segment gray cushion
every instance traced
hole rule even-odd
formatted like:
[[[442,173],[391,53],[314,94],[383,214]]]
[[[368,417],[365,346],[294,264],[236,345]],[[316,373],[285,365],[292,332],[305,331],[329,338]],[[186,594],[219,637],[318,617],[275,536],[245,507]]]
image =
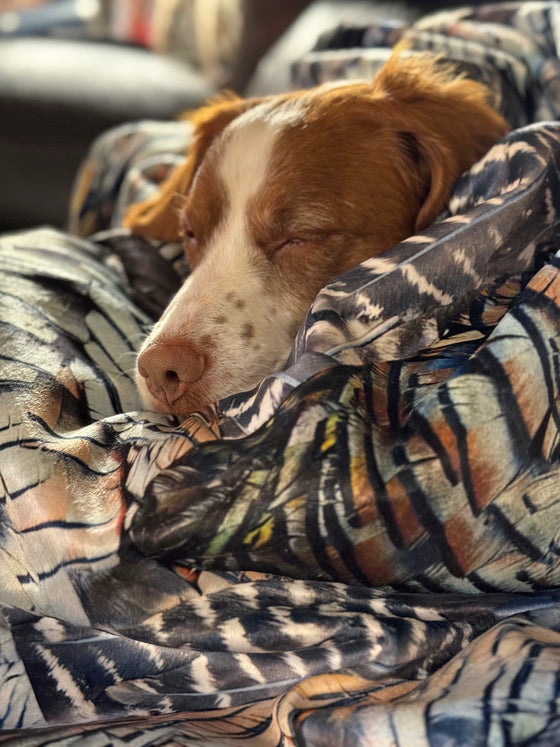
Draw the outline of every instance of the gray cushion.
[[[0,229],[23,227],[45,222],[57,225],[64,225],[69,193],[78,166],[92,140],[102,131],[121,122],[145,118],[170,119],[181,111],[198,106],[215,91],[200,75],[183,63],[138,48],[101,43],[32,38],[17,38],[0,40],[0,109],[2,113],[0,132],[0,162],[4,177],[0,181]]]

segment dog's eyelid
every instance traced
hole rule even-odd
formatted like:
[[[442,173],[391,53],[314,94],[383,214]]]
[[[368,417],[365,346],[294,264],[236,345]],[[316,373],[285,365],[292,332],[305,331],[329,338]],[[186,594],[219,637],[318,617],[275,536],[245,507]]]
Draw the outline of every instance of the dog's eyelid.
[[[181,221],[181,236],[184,246],[187,251],[196,251],[198,247],[198,237],[184,212]]]
[[[192,271],[200,259],[201,249],[198,239],[193,234],[190,236],[183,236],[183,249],[188,263]]]
[[[182,242],[187,250],[195,248],[198,246],[198,240],[194,232],[190,227],[186,226],[182,226],[181,234]]]
[[[183,210],[180,216],[180,224],[181,232],[184,239],[190,236],[194,236],[194,232],[187,214],[185,210]]]
[[[192,231],[184,236],[184,244],[187,251],[194,251],[198,250],[199,246],[199,241],[195,234]]]
[[[281,242],[274,247],[274,252],[278,252],[285,248],[289,246],[297,246],[308,242],[309,241],[300,236],[296,236],[286,239]]]

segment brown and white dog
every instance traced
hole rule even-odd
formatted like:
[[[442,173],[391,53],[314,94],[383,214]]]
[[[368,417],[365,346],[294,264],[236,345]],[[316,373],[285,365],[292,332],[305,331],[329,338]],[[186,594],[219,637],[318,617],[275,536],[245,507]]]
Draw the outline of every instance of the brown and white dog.
[[[128,210],[125,224],[136,233],[164,240],[183,240],[191,274],[154,327],[138,356],[138,386],[147,407],[183,415],[228,395],[249,388],[284,364],[299,326],[314,295],[334,276],[377,254],[430,224],[444,208],[454,181],[510,129],[507,123],[487,104],[487,91],[481,84],[456,76],[451,69],[426,55],[392,56],[371,82],[346,82],[259,99],[221,98],[191,115],[195,136],[185,165],[176,168],[157,196]]]

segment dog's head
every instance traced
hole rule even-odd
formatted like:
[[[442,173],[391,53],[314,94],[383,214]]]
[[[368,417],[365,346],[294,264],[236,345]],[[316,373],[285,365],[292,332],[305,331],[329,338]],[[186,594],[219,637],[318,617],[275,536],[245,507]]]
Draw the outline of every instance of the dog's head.
[[[488,105],[483,85],[457,76],[423,54],[404,58],[394,54],[370,83],[343,83],[261,99],[221,99],[193,114],[194,140],[186,163],[174,171],[157,197],[132,207],[125,222],[134,232],[164,240],[182,240],[192,272],[146,340],[138,359],[138,385],[147,406],[180,415],[252,385],[285,363],[298,328],[313,297],[328,280],[429,225],[443,209],[454,181],[508,131],[508,124]]]

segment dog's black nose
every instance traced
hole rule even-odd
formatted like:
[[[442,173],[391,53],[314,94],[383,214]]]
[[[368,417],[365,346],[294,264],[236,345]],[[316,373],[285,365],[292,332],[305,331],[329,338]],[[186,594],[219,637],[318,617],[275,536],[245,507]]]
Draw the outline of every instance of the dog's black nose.
[[[146,381],[147,386],[153,396],[165,403],[171,405],[184,395],[190,384],[199,379],[205,368],[205,358],[191,347],[186,344],[181,338],[170,338],[149,345],[140,352],[137,363],[138,372]]]

